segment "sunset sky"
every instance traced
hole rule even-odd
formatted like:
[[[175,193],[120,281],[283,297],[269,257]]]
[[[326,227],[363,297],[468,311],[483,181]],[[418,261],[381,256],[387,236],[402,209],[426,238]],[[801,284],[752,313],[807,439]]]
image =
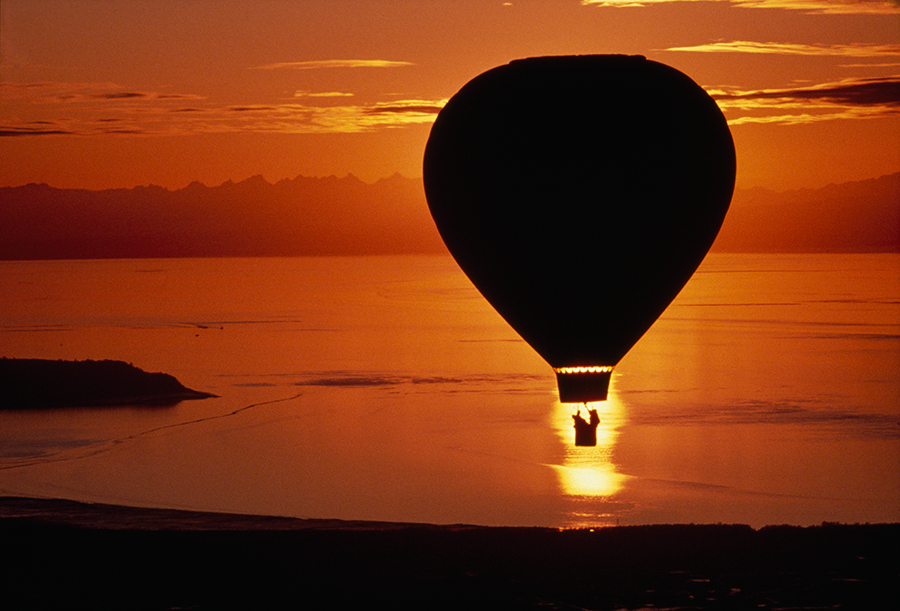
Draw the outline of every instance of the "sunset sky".
[[[640,54],[682,70],[717,98],[730,123],[738,152],[738,187],[802,188],[877,177],[900,169],[900,4],[895,0],[634,0],[295,0],[1,0],[0,5],[0,187],[42,182],[58,187],[96,189],[154,184],[177,190],[196,179],[210,186],[259,174],[271,182],[285,178],[353,174],[369,182],[398,172],[407,177],[420,177],[422,153],[432,121],[444,102],[473,76],[516,58],[539,55],[610,53]]]

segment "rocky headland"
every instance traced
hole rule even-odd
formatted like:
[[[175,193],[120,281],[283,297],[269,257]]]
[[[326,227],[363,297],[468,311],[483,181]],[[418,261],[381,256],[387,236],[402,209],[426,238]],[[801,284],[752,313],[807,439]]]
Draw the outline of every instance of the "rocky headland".
[[[181,401],[214,397],[216,395],[187,388],[171,375],[163,373],[148,373],[129,363],[111,360],[79,360],[73,361],[57,360],[0,358],[0,409],[25,409],[128,405],[172,405]]]

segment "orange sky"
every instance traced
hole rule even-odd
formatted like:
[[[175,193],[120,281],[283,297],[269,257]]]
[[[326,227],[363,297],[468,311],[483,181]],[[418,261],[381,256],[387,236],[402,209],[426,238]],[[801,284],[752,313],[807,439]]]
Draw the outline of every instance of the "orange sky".
[[[738,186],[786,189],[871,178],[900,170],[900,8],[897,0],[609,0],[515,0],[511,2],[484,0],[129,0],[2,0],[0,7],[0,187],[41,181],[57,187],[110,188],[152,183],[176,189],[196,180],[212,185],[261,173],[269,181],[296,177],[353,174],[369,182],[396,172],[412,177],[421,176],[421,158],[430,125],[444,101],[475,75],[515,58],[535,55],[602,53],[642,54],[684,71],[718,98],[731,124],[738,152]]]

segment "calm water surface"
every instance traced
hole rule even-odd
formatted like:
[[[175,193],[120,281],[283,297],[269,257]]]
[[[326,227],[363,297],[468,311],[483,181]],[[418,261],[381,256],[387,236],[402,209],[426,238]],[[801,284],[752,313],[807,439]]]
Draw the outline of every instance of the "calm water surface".
[[[221,396],[164,408],[112,408],[0,413],[0,494],[32,495],[129,504],[309,517],[503,525],[576,526],[665,522],[822,523],[900,521],[900,255],[711,255],[671,307],[616,368],[609,401],[597,404],[602,418],[596,448],[572,447],[571,406],[558,404],[552,370],[491,310],[449,257],[283,258],[32,262],[0,262],[0,356],[124,360],[149,371],[170,372],[188,386]]]

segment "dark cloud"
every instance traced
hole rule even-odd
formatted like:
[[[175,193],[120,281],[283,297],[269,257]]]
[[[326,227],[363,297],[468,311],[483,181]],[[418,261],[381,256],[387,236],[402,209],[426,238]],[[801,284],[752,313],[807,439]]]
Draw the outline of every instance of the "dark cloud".
[[[365,108],[364,112],[368,114],[397,113],[408,113],[435,114],[439,113],[442,107],[438,105],[404,105],[379,105]]]
[[[94,94],[92,97],[99,99],[117,100],[122,99],[131,99],[146,98],[147,94],[139,92],[110,92],[108,93],[104,93]]]
[[[272,106],[231,106],[227,110],[235,112],[265,111],[273,111],[278,109]]]
[[[849,82],[830,83],[818,86],[784,89],[765,90],[739,93],[717,93],[711,96],[718,100],[788,100],[808,102],[825,102],[848,106],[879,106],[900,107],[900,75],[891,77],[862,79]]]
[[[74,132],[60,129],[44,129],[20,127],[10,127],[6,128],[0,128],[0,137],[23,137],[34,136],[57,135],[70,135],[76,133]]]
[[[203,99],[202,97],[194,94],[157,94],[155,98],[162,100],[167,100],[171,99],[180,100],[194,100]]]

